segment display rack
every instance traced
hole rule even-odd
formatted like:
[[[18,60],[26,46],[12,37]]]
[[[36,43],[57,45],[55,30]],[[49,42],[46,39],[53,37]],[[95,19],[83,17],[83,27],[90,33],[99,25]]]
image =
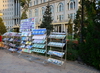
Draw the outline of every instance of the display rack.
[[[64,33],[53,32],[49,35],[50,41],[48,44],[49,47],[50,45],[50,50],[49,48],[47,55],[48,53],[49,57],[47,61],[49,62],[60,66],[63,65],[64,61],[66,61],[66,48],[67,50],[66,45],[66,34]],[[65,59],[64,57],[65,55]]]
[[[31,39],[32,39],[31,35],[32,29],[34,29],[35,22],[35,18],[27,18],[29,19],[25,19],[21,20],[20,28],[21,36],[21,46],[20,47],[22,48],[22,52],[31,53],[32,51],[31,52],[32,44]]]
[[[9,33],[11,32],[7,32],[3,34],[3,39],[4,45],[7,45],[8,47],[8,43],[11,35],[9,37]]]
[[[16,52],[20,44],[19,41],[20,43],[20,37],[19,35],[18,37],[19,33],[13,32],[8,32],[6,33],[2,36],[6,36],[3,40],[6,46],[8,46],[8,50],[14,52],[15,50]]]
[[[16,48],[20,48],[21,37],[21,33],[17,33],[14,37],[14,41],[13,39],[14,43],[15,44],[17,45],[15,46]]]
[[[32,52],[44,54],[46,57],[47,46],[47,42],[46,33],[46,29],[36,29],[32,30],[32,36],[33,34],[32,41],[33,39],[32,44],[33,42],[32,48]]]
[[[31,53],[32,51],[31,50],[32,46],[31,37],[31,32],[22,32],[21,35],[21,44],[20,48],[22,48],[22,52]]]

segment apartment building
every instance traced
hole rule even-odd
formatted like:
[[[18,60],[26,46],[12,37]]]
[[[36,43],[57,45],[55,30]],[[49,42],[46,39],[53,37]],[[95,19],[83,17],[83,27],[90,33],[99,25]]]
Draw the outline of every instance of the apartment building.
[[[67,32],[68,24],[69,19],[73,19],[71,20],[75,19],[76,11],[78,10],[79,4],[79,0],[31,0],[30,5],[28,6],[30,6],[27,13],[29,19],[30,18],[35,17],[36,19],[36,27],[37,29],[40,24],[41,24],[43,15],[45,11],[46,7],[48,3],[48,1],[51,7],[52,16],[53,20],[52,24],[54,28],[53,32],[54,31],[60,32],[64,31]]]
[[[0,11],[1,11],[3,15],[1,16],[7,29],[8,30],[15,26],[20,24],[20,5],[19,0],[0,0]]]

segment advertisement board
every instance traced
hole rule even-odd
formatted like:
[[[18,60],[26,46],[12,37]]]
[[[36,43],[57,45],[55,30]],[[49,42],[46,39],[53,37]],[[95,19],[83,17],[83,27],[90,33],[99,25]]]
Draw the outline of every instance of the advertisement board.
[[[35,18],[27,18],[29,19],[25,19],[21,20],[20,28],[20,32],[31,32],[33,28],[34,30],[35,26]]]

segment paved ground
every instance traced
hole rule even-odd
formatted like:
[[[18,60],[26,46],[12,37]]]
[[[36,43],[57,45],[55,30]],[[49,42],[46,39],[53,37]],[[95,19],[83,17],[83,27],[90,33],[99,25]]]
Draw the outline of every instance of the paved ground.
[[[67,61],[66,64],[66,68],[65,69],[61,67],[55,65],[49,64],[44,65],[39,63],[33,62],[31,62],[27,60],[22,58],[23,57],[18,57],[18,54],[12,53],[10,53],[5,50],[0,50],[0,73],[100,73],[100,71],[97,70],[91,67],[85,66],[87,65],[82,65],[75,62],[73,62]]]

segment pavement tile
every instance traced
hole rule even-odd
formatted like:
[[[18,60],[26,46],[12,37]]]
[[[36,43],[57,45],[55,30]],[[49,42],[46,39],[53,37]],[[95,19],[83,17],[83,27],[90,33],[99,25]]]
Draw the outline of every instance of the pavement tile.
[[[62,67],[52,64],[48,64],[44,65],[39,63],[33,62],[35,61],[31,62],[29,60],[25,59],[22,57],[18,57],[18,54],[14,53],[16,54],[8,52],[4,50],[0,50],[0,73],[100,73],[100,71],[97,70],[91,67],[84,65],[79,64],[75,62],[69,61],[66,62],[66,66],[65,69]]]

